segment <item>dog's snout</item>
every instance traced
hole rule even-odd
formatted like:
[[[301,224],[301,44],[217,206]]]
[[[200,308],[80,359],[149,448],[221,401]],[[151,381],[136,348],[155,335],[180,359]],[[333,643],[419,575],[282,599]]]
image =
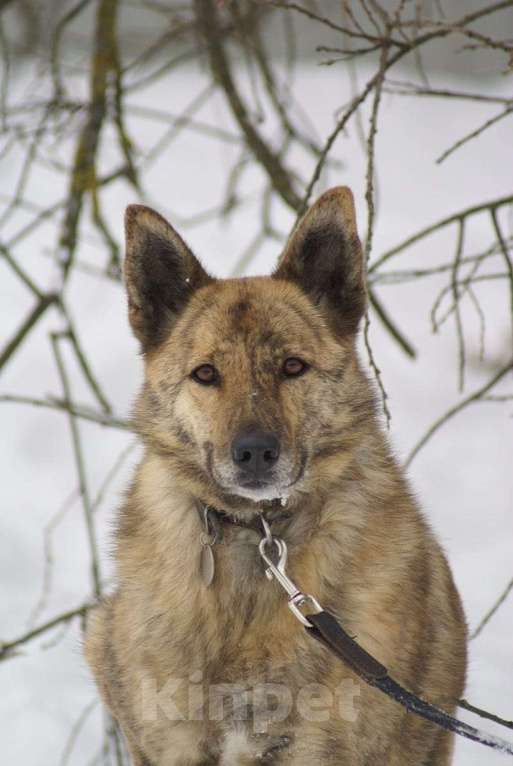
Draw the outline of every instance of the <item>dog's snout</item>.
[[[238,435],[234,440],[232,444],[232,457],[235,464],[245,473],[254,478],[261,478],[275,465],[278,460],[280,452],[280,442],[277,436],[273,433],[260,430],[251,430]]]

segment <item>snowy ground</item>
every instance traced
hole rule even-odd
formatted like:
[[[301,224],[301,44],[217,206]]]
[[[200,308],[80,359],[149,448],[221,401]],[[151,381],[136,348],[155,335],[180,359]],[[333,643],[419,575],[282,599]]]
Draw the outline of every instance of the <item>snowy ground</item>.
[[[58,413],[2,404],[2,530],[0,546],[0,638],[10,638],[89,598],[89,561],[80,504],[76,499],[53,533],[52,588],[44,608],[32,614],[42,592],[44,527],[77,485],[66,417]],[[472,629],[512,576],[513,476],[511,465],[513,423],[512,405],[476,404],[446,425],[413,462],[409,475],[428,516],[448,554]],[[416,230],[456,210],[512,191],[511,132],[506,120],[438,167],[433,160],[452,142],[495,112],[491,106],[385,97],[377,144],[379,211],[374,247],[375,256]],[[96,694],[83,659],[77,627],[55,633],[56,645],[35,641],[18,657],[1,664],[0,734],[3,763],[36,766],[59,763],[70,729]],[[400,456],[405,456],[431,422],[458,400],[456,343],[450,322],[437,337],[430,333],[429,310],[441,280],[406,286],[384,286],[379,294],[421,353],[414,364],[403,355],[374,320],[371,339],[384,379],[392,412],[391,438]],[[118,414],[126,414],[141,378],[140,361],[126,322],[124,296],[118,286],[83,274],[70,288],[69,301],[93,365]],[[220,202],[226,164],[236,157],[236,146],[210,144],[198,134],[184,133],[165,161],[154,164],[145,182],[153,203],[174,222]],[[471,646],[467,700],[511,719],[511,676],[513,603],[510,599]],[[214,274],[228,275],[256,229],[256,206],[248,203],[228,225],[212,222],[183,232],[190,243]],[[1,391],[36,396],[59,392],[59,383],[49,351],[47,331],[60,326],[57,315],[49,316],[5,370]],[[298,73],[296,89],[321,137],[331,129],[333,104],[349,100],[347,78],[336,68],[318,70],[311,65]],[[504,364],[509,351],[506,287],[492,281],[481,292],[487,314],[486,367],[469,367],[468,392],[485,381],[495,363]],[[130,437],[86,422],[80,426],[86,453],[86,469],[93,497]],[[348,183],[354,188],[362,233],[364,229],[364,157],[354,130],[337,142],[335,155],[344,160],[344,169],[330,175],[329,183]],[[7,339],[28,308],[27,295],[1,264],[2,335]],[[45,286],[52,277],[49,261],[40,253],[53,242],[54,230],[46,226],[16,254]],[[108,576],[108,528],[135,453],[97,511],[104,573]],[[93,708],[74,746],[68,763],[87,764],[100,745],[100,709]],[[453,230],[428,240],[401,258],[400,264],[444,262],[455,235]],[[183,92],[170,94],[160,85],[144,100],[177,112],[200,86],[193,70],[182,79]],[[501,756],[464,741],[457,742],[456,766],[480,766],[504,762]],[[108,217],[121,240],[123,206],[135,198],[120,184],[108,199]],[[467,253],[477,252],[493,240],[489,219],[481,217],[469,229]],[[30,190],[30,199],[44,205],[63,193],[45,174]],[[230,122],[220,98],[204,108],[201,118],[230,128]],[[269,245],[253,261],[249,273],[265,273],[274,263],[278,251]],[[133,124],[137,143],[147,145],[153,125],[140,121]],[[469,308],[470,354],[477,357],[477,325]],[[14,163],[0,176],[0,191],[8,192],[17,169]],[[275,221],[285,233],[294,219],[286,209],[278,208]],[[92,402],[78,375],[73,372],[78,401]],[[97,248],[85,246],[81,256],[101,264],[103,258]],[[256,173],[247,174],[248,195],[260,188]],[[506,731],[487,723],[484,728],[503,735]],[[455,82],[456,87],[471,88],[473,83]],[[461,715],[479,726],[479,719]],[[487,83],[491,91],[501,84]]]

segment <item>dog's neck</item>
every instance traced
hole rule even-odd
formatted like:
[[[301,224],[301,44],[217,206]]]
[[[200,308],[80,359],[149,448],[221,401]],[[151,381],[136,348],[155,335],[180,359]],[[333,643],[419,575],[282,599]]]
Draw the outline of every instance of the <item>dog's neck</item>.
[[[313,494],[303,492],[291,493],[284,506],[281,498],[261,500],[257,503],[246,498],[233,495],[224,496],[219,490],[196,475],[187,475],[176,466],[175,470],[170,470],[168,457],[148,450],[138,469],[132,492],[134,506],[146,508],[157,524],[162,525],[163,534],[169,533],[172,540],[176,535],[179,528],[181,535],[187,535],[191,542],[206,533],[212,535],[213,529],[207,532],[203,512],[205,506],[215,509],[214,520],[217,521],[225,543],[239,543],[246,540],[257,542],[264,534],[260,513],[270,524],[273,535],[284,538],[291,549],[309,539],[319,524],[319,515],[326,499],[320,491]]]
[[[206,532],[214,534],[218,540],[223,538],[224,529],[232,527],[253,530],[259,533],[264,533],[262,521],[262,516],[270,527],[283,524],[291,519],[292,513],[284,508],[280,499],[265,502],[258,512],[248,517],[244,517],[229,511],[223,510],[201,502],[196,503],[197,510]]]

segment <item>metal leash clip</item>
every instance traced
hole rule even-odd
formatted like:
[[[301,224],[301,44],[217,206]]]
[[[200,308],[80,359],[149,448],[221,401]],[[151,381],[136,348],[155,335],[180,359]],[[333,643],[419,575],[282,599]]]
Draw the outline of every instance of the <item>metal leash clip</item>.
[[[286,543],[281,538],[273,537],[271,533],[269,525],[262,514],[260,518],[263,526],[264,536],[260,542],[259,547],[259,552],[266,565],[265,574],[269,580],[275,579],[288,594],[288,607],[299,621],[306,627],[313,627],[312,625],[299,609],[306,603],[310,603],[313,607],[314,613],[319,613],[323,611],[322,607],[312,595],[303,593],[290,579],[285,572],[288,552]],[[266,551],[267,546],[275,546],[278,554],[278,559],[276,564],[271,558]]]

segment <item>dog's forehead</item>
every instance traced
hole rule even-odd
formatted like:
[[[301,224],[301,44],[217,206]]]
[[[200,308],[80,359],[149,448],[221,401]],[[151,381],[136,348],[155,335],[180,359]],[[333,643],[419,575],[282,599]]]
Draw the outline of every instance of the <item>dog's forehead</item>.
[[[280,344],[289,345],[295,342],[311,344],[315,342],[322,330],[322,322],[315,308],[296,286],[285,282],[262,277],[221,281],[205,289],[201,297],[201,309],[196,308],[196,333],[198,337],[211,344],[220,342],[241,340],[245,342],[266,343],[275,347]]]

